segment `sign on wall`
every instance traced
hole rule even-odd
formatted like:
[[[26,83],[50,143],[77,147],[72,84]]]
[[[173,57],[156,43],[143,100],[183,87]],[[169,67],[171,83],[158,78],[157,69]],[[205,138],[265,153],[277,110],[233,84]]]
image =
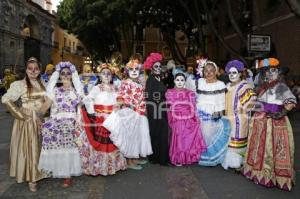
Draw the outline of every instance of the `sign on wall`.
[[[271,36],[269,35],[261,35],[251,34],[249,35],[248,36],[248,51],[253,52],[270,52],[271,50]]]

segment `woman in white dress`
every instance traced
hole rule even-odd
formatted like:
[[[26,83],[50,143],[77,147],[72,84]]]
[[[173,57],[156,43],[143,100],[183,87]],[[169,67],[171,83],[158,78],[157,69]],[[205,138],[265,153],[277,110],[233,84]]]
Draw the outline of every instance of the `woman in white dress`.
[[[198,115],[200,119],[200,126],[207,146],[207,150],[200,156],[199,164],[205,166],[215,166],[222,163],[227,150],[228,141],[229,141],[230,128],[230,124],[228,120],[223,117],[225,109],[225,97],[226,87],[224,83],[218,80],[216,75],[218,71],[218,67],[215,63],[211,61],[207,61],[204,65],[204,69],[203,71],[204,77],[194,81],[194,85],[192,89],[197,92],[197,109]]]
[[[74,135],[76,131],[77,107],[83,94],[82,86],[81,86],[78,74],[74,65],[69,62],[61,62],[56,66],[56,70],[52,75],[46,89],[47,100],[40,110],[41,114],[44,114],[51,105],[50,117],[43,123],[41,132],[42,136],[42,148],[39,163],[39,169],[47,171],[55,178],[64,178],[62,186],[67,188],[71,183],[71,176],[78,176],[82,174],[80,155],[74,140]],[[57,84],[60,80],[61,83]]]
[[[127,166],[126,160],[117,147],[113,143],[109,137],[110,133],[103,125],[104,120],[109,116],[116,106],[117,102],[117,89],[112,83],[112,70],[107,64],[103,64],[99,70],[101,83],[93,87],[89,94],[83,99],[86,109],[82,109],[82,113],[84,126],[84,130],[77,139],[77,142],[81,156],[82,162],[82,167],[85,174],[94,176],[99,175],[112,175],[121,170],[125,170]]]
[[[111,116],[106,119],[103,125],[112,132],[111,133],[110,137],[114,143],[120,150],[128,160],[128,168],[138,170],[142,169],[141,164],[146,163],[146,161],[142,161],[134,160],[141,157],[145,157],[152,154],[152,150],[150,137],[149,132],[149,127],[147,117],[145,116],[146,108],[145,100],[144,95],[144,85],[140,81],[139,75],[142,65],[136,60],[132,60],[125,66],[129,76],[128,79],[122,81],[121,84],[118,95],[118,101],[119,105],[122,109],[112,113]]]

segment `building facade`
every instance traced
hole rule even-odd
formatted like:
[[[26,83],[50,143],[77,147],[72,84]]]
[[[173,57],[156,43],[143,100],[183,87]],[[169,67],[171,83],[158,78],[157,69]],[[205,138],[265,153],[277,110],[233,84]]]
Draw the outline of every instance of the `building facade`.
[[[250,9],[250,20],[251,26],[248,33],[250,34],[271,36],[271,47],[270,52],[258,52],[250,53],[248,57],[246,56],[250,62],[257,57],[274,56],[280,60],[280,65],[290,69],[289,75],[300,76],[300,54],[299,56],[300,48],[300,17],[298,17],[294,14],[286,1],[274,0],[262,0],[260,1],[256,0],[251,2]],[[226,8],[226,1],[222,1],[219,5],[217,21],[218,30],[225,40],[231,47],[240,52],[243,51],[240,38],[232,26],[229,19]],[[233,15],[237,23],[241,28],[244,34],[243,27],[241,17],[246,17],[248,13],[243,10],[242,1],[232,1],[232,5]],[[229,59],[234,58],[218,41],[214,55],[220,63],[223,63]]]
[[[71,62],[78,67],[79,71],[80,70],[88,56],[88,53],[85,48],[83,44],[78,40],[76,36],[72,34],[70,34],[65,30],[59,27],[60,26],[56,23],[54,24],[53,43],[53,48],[51,52],[51,56],[53,64],[56,64],[61,61],[69,61]]]
[[[172,58],[171,52],[168,45],[164,42],[163,37],[159,29],[157,28],[150,27],[138,29],[135,26],[133,33],[133,38],[129,39],[133,42],[133,48],[132,50],[128,48],[127,42],[123,39],[121,41],[121,52],[125,59],[126,58],[131,57],[130,52],[136,53],[140,53],[145,58],[152,52],[159,52],[163,54],[165,59],[167,60]],[[185,56],[187,51],[188,41],[183,32],[177,31],[176,34],[176,40],[178,44],[180,50]]]
[[[1,0],[0,5],[0,68],[2,72],[4,68],[11,68],[16,71],[16,70],[24,68],[25,63],[28,58],[32,56],[38,58],[43,66],[51,62],[52,38],[52,34],[54,29],[53,26],[55,20],[55,16],[50,13],[38,4],[30,0]]]

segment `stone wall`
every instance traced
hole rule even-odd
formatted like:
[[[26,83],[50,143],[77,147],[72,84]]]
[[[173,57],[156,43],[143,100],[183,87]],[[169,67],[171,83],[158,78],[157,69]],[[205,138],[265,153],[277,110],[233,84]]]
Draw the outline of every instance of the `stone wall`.
[[[34,27],[29,27],[30,30],[35,33],[34,38],[40,41],[40,61],[43,66],[50,62],[51,60],[52,39],[51,35],[53,31],[53,24],[56,17],[50,14],[38,5],[30,1],[26,0],[2,0],[0,3],[0,71],[0,75],[4,68],[16,66],[16,70],[17,69],[23,68],[25,63],[24,50],[24,40],[26,37],[23,30],[26,25],[31,26],[34,20]],[[30,29],[34,28],[34,30]]]

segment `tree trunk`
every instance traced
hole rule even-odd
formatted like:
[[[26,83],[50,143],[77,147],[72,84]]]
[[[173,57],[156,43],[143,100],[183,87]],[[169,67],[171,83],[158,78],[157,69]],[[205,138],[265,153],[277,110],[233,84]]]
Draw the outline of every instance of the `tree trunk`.
[[[245,46],[247,45],[247,42],[244,36],[235,19],[233,15],[231,6],[231,2],[230,0],[226,0],[227,8],[227,13],[230,20],[230,22],[236,32],[240,38],[242,42],[242,45]]]
[[[287,0],[288,3],[292,11],[299,17],[300,17],[300,0]]]
[[[261,15],[262,17],[261,12],[258,2],[260,0],[254,0],[253,5],[253,12],[256,17],[257,17],[257,29],[258,31],[261,27],[262,22]]]
[[[197,20],[198,22],[196,25],[197,29],[200,47],[202,53],[206,53],[205,42],[202,26],[202,21],[200,13],[200,9],[199,7],[198,0],[194,0],[194,5],[196,9]]]
[[[164,31],[162,32],[164,39],[164,40],[170,48],[171,50],[172,56],[175,60],[176,61],[180,63],[180,64],[184,64],[185,63],[185,59],[180,51],[181,50],[177,48],[178,46],[177,41],[176,43],[175,39],[172,39],[172,37],[168,32]]]
[[[194,0],[194,4],[196,9],[197,20],[193,15],[192,12],[188,6],[185,2],[184,0],[179,0],[180,3],[188,14],[190,19],[191,19],[192,23],[196,26],[198,30],[198,34],[200,46],[199,46],[202,52],[205,52],[205,45],[203,33],[201,23],[201,18],[198,11],[199,11],[198,6],[197,0]]]
[[[232,54],[238,57],[243,61],[246,63],[247,63],[245,59],[244,59],[242,55],[241,55],[235,50],[226,43],[223,37],[219,33],[216,28],[211,14],[212,11],[209,10],[207,4],[205,0],[201,0],[202,5],[206,12],[208,16],[208,19],[209,25],[212,31],[218,39],[225,49],[229,51]]]

